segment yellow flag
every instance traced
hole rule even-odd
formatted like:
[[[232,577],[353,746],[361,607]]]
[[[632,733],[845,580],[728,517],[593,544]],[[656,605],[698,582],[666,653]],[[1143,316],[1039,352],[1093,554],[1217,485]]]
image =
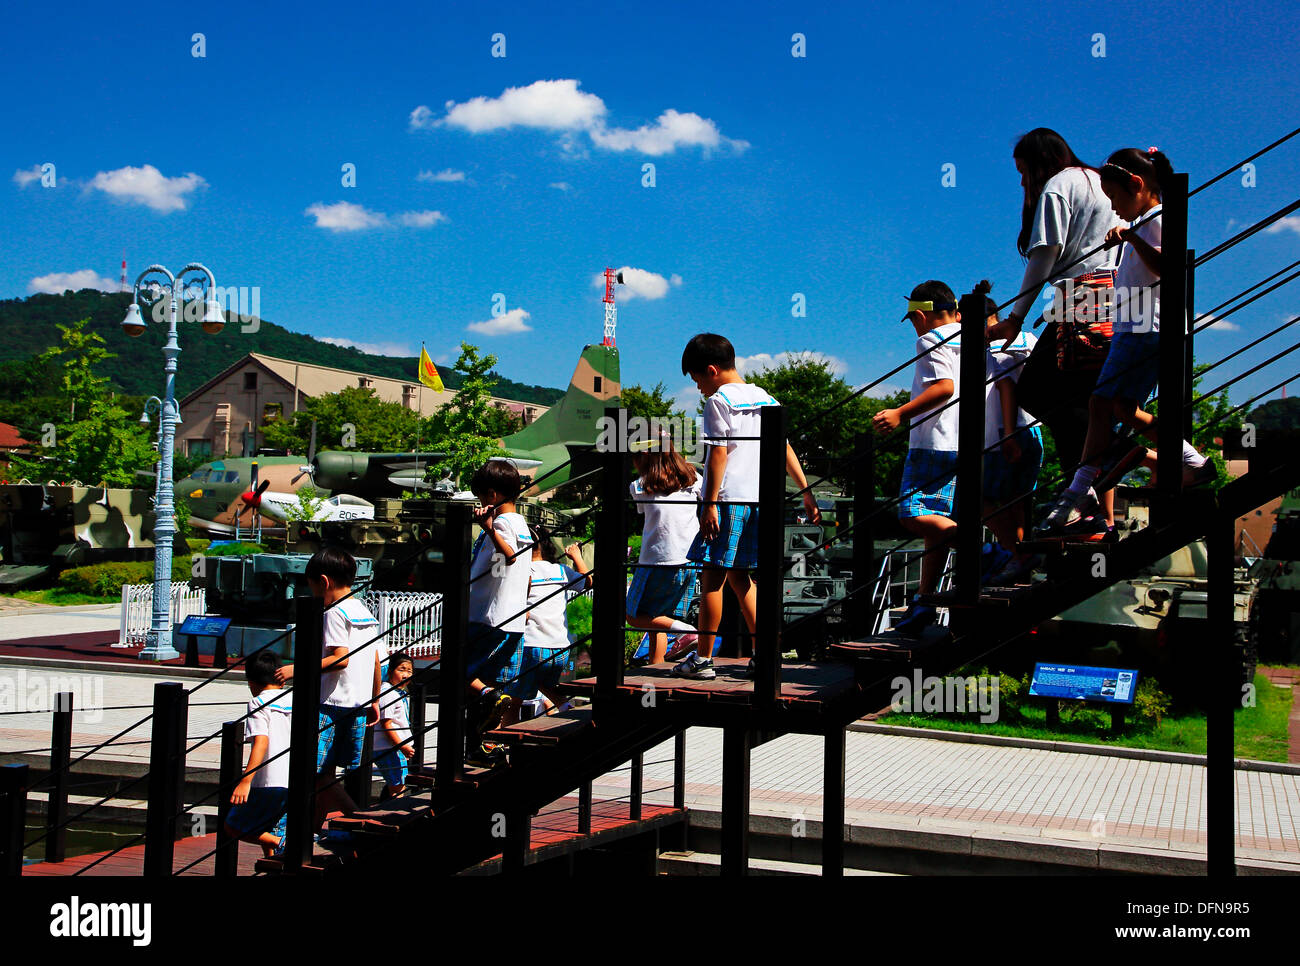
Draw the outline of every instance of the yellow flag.
[[[419,381],[424,385],[438,392],[444,391],[443,383],[431,359],[422,345],[419,363]]]

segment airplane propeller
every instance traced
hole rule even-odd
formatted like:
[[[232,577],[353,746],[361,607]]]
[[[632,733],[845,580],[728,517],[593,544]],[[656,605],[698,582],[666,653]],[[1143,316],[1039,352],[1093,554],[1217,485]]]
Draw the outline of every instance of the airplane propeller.
[[[299,466],[299,473],[292,478],[290,485],[295,485],[303,475],[309,475],[314,481],[313,466],[316,452],[317,432],[317,421],[313,418],[306,465]]]

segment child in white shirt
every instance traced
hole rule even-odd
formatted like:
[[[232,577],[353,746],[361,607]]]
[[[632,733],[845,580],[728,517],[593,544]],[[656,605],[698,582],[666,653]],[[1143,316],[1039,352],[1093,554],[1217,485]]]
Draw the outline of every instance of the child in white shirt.
[[[256,653],[247,662],[245,672],[252,698],[249,702],[245,722],[245,741],[252,742],[246,769],[231,798],[232,806],[226,821],[226,832],[233,837],[261,845],[265,857],[281,853],[286,828],[292,695],[283,691],[275,676],[280,660],[267,648]]]

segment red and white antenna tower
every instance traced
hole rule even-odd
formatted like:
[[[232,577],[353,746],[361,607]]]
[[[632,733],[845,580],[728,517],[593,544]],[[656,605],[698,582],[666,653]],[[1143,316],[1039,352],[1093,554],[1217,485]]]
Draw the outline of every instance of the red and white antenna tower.
[[[613,268],[606,268],[604,273],[606,285],[603,301],[605,305],[604,330],[602,345],[609,346],[615,346],[616,310],[614,288],[615,284],[624,284],[623,275],[621,271],[616,272]]]
[[[127,271],[125,255],[124,254],[121,265],[121,291],[123,292],[127,291]]]

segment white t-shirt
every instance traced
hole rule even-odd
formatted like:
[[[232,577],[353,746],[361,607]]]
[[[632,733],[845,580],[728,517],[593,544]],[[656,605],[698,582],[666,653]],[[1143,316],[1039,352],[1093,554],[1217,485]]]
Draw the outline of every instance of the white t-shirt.
[[[777,401],[758,386],[743,382],[724,384],[705,401],[702,425],[702,442],[707,446],[722,445],[725,437],[728,456],[718,498],[722,502],[756,502],[759,497],[758,471],[760,446],[760,409],[765,406],[778,405]]]
[[[1115,280],[1116,303],[1113,332],[1159,332],[1159,277],[1148,268],[1131,244],[1126,242],[1122,247],[1122,256]],[[1162,206],[1158,205],[1136,220],[1141,223],[1135,230],[1136,234],[1157,250],[1161,249],[1162,227]]]
[[[569,600],[584,590],[585,579],[576,570],[561,564],[537,560],[531,562],[530,581],[527,602],[529,610],[522,644],[541,649],[557,649],[569,647],[570,642],[567,624],[566,605]],[[564,592],[558,592],[563,586]]]
[[[991,380],[986,387],[986,428],[985,449],[997,445],[1005,433],[1002,424],[1001,396],[996,383],[1004,379],[1016,383],[1023,371],[1024,365],[1037,341],[1037,337],[1031,333],[1023,331],[1005,347],[1002,341],[994,342],[987,354],[987,379]],[[1033,421],[1025,411],[1017,407],[1016,426],[1021,427],[1027,426]]]
[[[497,573],[493,574],[493,557],[499,553],[495,544],[484,531],[476,538],[472,558],[469,592],[469,621],[486,624],[510,633],[522,632],[525,628],[525,609],[527,600],[531,560],[529,550],[532,540],[525,518],[520,513],[506,513],[495,517],[492,528],[500,535],[511,553],[497,565]]]
[[[960,322],[953,322],[939,326],[917,338],[915,353],[919,355],[950,336],[951,340],[922,356],[915,364],[911,398],[916,399],[932,383],[942,380],[952,380],[954,385],[953,395],[939,406],[912,418],[909,436],[909,448],[948,451],[956,451],[958,447],[958,405],[955,401],[960,387],[959,374],[960,364]]]
[[[702,479],[699,475],[689,487],[670,494],[646,494],[640,479],[632,482],[629,488],[639,513],[645,516],[638,562],[645,564],[683,565],[687,563],[687,552],[699,528],[698,515],[698,502],[701,498]]]
[[[398,735],[400,745],[411,740],[408,707],[409,698],[407,692],[399,688],[388,689],[392,685],[385,684],[383,689],[388,691],[380,699],[379,721],[381,726],[374,728],[374,751],[379,752],[389,750],[395,746],[388,736],[387,729],[381,725],[385,719],[391,720]]]
[[[287,788],[289,783],[289,754],[283,754],[290,746],[292,703],[292,693],[279,689],[267,688],[248,702],[244,733],[246,742],[251,742],[255,736],[268,736],[268,746],[264,760],[265,764],[253,774],[251,784],[253,788],[268,787],[278,787]]]
[[[322,657],[329,657],[331,648],[344,647],[347,651],[347,665],[341,670],[323,672],[321,683],[321,702],[328,705],[353,709],[374,700],[373,685],[377,647],[373,642],[378,635],[379,625],[377,620],[357,597],[353,596],[340,601],[325,611],[323,648]]]
[[[1122,224],[1101,187],[1097,171],[1072,167],[1063,170],[1048,180],[1038,200],[1028,245],[1028,251],[1041,246],[1058,245],[1062,248],[1048,281],[1052,282],[1114,267],[1116,254],[1114,249],[1104,249],[1075,264],[1080,256],[1101,246],[1110,228]]]

